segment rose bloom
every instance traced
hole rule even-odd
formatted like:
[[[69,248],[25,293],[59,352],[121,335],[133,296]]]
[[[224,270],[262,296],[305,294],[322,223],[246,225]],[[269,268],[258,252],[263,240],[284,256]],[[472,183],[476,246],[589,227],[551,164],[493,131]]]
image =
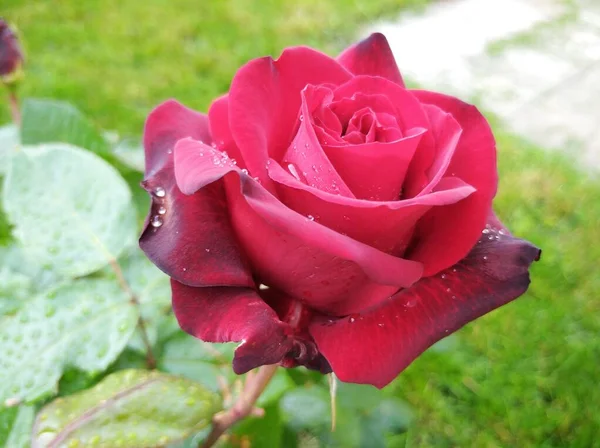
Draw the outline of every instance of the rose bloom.
[[[232,368],[239,374],[264,364],[301,365],[326,373],[332,371],[343,381],[385,386],[429,346],[467,323],[525,293],[529,283],[528,267],[541,253],[534,245],[513,237],[491,212],[498,181],[495,142],[487,121],[475,107],[443,94],[406,88],[384,35],[375,34],[349,48],[336,59],[306,47],[287,48],[277,60],[267,57],[250,61],[235,74],[228,94],[213,101],[207,116],[171,100],[159,105],[147,119],[144,138],[146,165],[144,187],[152,196],[152,206],[139,243],[149,258],[171,277],[174,312],[183,330],[207,342],[239,342]]]

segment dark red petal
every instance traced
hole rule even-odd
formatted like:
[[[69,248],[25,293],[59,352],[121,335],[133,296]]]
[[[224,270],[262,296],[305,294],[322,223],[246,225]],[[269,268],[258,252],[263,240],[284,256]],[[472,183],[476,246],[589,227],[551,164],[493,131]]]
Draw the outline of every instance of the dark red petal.
[[[255,290],[247,288],[215,287],[194,288],[171,280],[173,309],[182,330],[206,342],[242,342],[236,349],[232,367],[236,373],[241,374],[262,365],[279,363],[293,349],[293,340],[287,336],[289,326],[280,321],[275,312],[259,296]]]
[[[424,278],[410,288],[401,291],[384,304],[365,313],[335,320],[331,319],[313,323],[309,329],[320,351],[330,363],[335,373],[342,381],[372,384],[382,389],[429,346],[473,320],[516,298],[525,292],[530,282],[528,268],[533,261],[539,259],[540,251],[528,242],[500,233],[495,229],[490,229],[466,258],[453,267],[433,277]]]
[[[374,33],[367,38],[350,47],[338,56],[338,61],[351,72],[356,75],[363,75],[380,76],[400,85],[404,88],[404,83],[392,52],[384,35],[380,33]]]
[[[184,195],[175,183],[172,159],[158,173],[143,182],[143,186],[152,195],[152,205],[139,242],[141,248],[152,262],[163,271],[176,280],[190,286],[253,286],[253,280],[231,228],[224,191],[220,184],[211,185],[191,195]]]
[[[416,236],[419,240],[415,245],[409,257],[423,263],[425,267],[425,275],[432,275],[454,264],[464,257],[474,245],[486,223],[487,218],[497,187],[497,174],[495,141],[488,123],[475,107],[462,102],[455,98],[430,92],[413,92],[423,103],[433,104],[443,111],[450,114],[461,126],[463,131],[447,166],[434,169],[445,172],[444,176],[458,177],[478,190],[466,199],[450,207],[433,209],[420,221],[416,231]],[[430,113],[436,108],[425,108]],[[444,251],[440,252],[439,247],[445,247]]]
[[[317,84],[329,83],[337,85],[349,80],[352,75],[333,59],[321,53],[305,47],[285,49],[279,59],[275,61],[269,57],[252,60],[239,70],[233,80],[229,95],[229,121],[232,135],[245,160],[247,167],[253,176],[258,176],[266,188],[270,188],[270,179],[266,175],[265,162],[270,157],[280,160],[290,143],[297,126],[301,101],[300,92],[308,84]]]
[[[148,178],[156,174],[172,157],[173,148],[177,140],[188,137],[210,144],[212,140],[209,128],[209,122],[207,116],[186,107],[174,100],[168,100],[156,107],[149,115],[145,123],[144,136],[145,160],[145,177]]]

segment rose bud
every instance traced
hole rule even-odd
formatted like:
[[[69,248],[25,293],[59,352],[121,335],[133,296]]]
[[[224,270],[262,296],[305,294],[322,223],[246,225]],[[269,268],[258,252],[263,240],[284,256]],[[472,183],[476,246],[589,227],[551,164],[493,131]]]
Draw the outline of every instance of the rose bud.
[[[0,18],[0,78],[4,83],[9,83],[18,78],[23,61],[23,54],[17,37],[15,33],[4,20]]]
[[[301,365],[324,372],[333,371],[343,381],[385,386],[429,346],[471,321],[523,294],[529,285],[529,266],[541,253],[533,244],[512,236],[491,211],[497,187],[496,145],[488,122],[475,107],[453,97],[429,91],[407,90],[384,35],[374,34],[334,59],[307,47],[287,48],[276,61],[268,57],[248,61],[234,76],[229,93],[213,101],[207,116],[171,100],[159,105],[147,119],[144,138],[146,163],[144,186],[153,202],[139,243],[149,258],[171,277],[174,312],[183,330],[207,342],[239,342],[232,368],[239,374],[264,364]]]

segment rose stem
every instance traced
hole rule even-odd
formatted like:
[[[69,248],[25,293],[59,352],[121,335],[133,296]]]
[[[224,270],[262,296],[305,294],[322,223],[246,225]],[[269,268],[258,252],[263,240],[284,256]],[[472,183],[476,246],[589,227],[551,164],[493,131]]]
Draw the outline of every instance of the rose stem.
[[[115,273],[120,286],[129,297],[130,302],[138,309],[139,316],[137,324],[141,334],[142,341],[146,350],[146,363],[149,369],[156,369],[156,360],[153,354],[151,344],[148,337],[145,323],[143,317],[142,317],[140,301],[129,285],[125,278],[122,270],[118,262],[113,258],[109,263]]]
[[[19,127],[21,124],[21,116],[19,107],[18,100],[14,87],[8,86],[8,92],[10,109],[13,122]]]
[[[336,402],[337,384],[337,380],[333,373],[328,374],[328,378],[330,389],[330,395],[331,417],[331,432],[334,432],[336,428]]]
[[[212,429],[201,448],[208,448],[213,446],[224,432],[239,421],[252,414],[261,416],[260,411],[254,408],[255,403],[274,375],[278,366],[275,364],[261,367],[249,377],[247,377],[243,390],[235,404],[230,408],[218,413],[213,417],[212,424]]]

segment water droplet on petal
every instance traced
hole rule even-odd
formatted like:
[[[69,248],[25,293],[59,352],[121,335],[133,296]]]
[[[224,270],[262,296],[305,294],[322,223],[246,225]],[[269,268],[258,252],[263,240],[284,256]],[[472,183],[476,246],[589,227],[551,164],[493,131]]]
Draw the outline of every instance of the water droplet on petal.
[[[242,169],[241,172],[246,175],[248,175],[248,170],[246,169]]]
[[[441,277],[441,279],[446,279],[446,274],[442,274]]]
[[[151,221],[151,225],[155,228],[161,227],[163,223],[161,218],[157,215],[155,215],[152,219]]]
[[[351,317],[350,316],[349,321],[350,323],[354,323],[355,322],[355,318]]]
[[[290,163],[289,165],[288,163],[288,169],[293,176],[295,178],[299,181],[301,181],[300,177],[296,168],[294,165],[295,164]]]
[[[166,210],[167,211],[165,207],[164,206],[160,206],[158,210],[157,211],[159,215],[163,215],[166,214]]]
[[[160,198],[165,197],[166,193],[163,187],[157,187],[154,192],[155,195]]]
[[[482,230],[483,235],[484,234],[488,234],[490,231],[490,230],[486,228]]]
[[[310,145],[309,145],[308,141],[307,144],[306,142],[304,146],[306,146],[304,147],[308,149]]]
[[[484,256],[483,259],[486,260],[489,258],[486,256]]]
[[[304,118],[302,113],[301,115],[300,113],[299,120],[302,122]]]
[[[211,249],[207,248],[206,247],[205,252],[209,253],[211,251],[209,250]]]
[[[314,216],[310,215],[307,215],[307,219],[310,221],[314,221],[315,220]]]

